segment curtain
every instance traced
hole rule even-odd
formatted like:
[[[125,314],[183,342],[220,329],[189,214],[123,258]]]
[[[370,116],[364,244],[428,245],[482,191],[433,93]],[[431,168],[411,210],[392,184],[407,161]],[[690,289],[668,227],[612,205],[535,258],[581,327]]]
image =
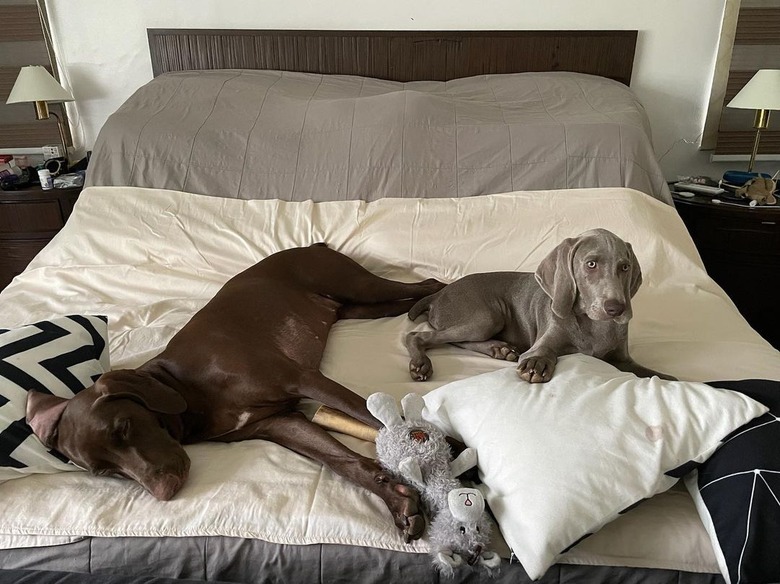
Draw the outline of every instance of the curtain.
[[[55,117],[48,120],[36,120],[34,106],[28,103],[14,104],[7,105],[5,102],[23,65],[43,65],[57,78],[57,73],[52,71],[49,49],[45,40],[36,0],[0,0],[0,87],[0,149],[33,148],[49,144],[60,144],[60,137]],[[60,104],[50,104],[50,109],[64,120],[66,140],[71,144],[64,107]]]
[[[753,126],[755,112],[751,110],[733,109],[724,106],[737,94],[759,69],[780,69],[780,0],[743,0],[739,6],[730,61],[715,145],[715,154],[751,154],[756,132]],[[780,154],[780,113],[775,113],[770,118],[770,127],[762,132],[758,154]]]

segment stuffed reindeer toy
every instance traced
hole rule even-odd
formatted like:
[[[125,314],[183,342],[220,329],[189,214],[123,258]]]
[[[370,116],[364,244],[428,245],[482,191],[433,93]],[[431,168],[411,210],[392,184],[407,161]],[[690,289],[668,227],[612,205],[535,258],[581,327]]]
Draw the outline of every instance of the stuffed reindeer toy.
[[[402,399],[403,416],[393,396],[376,392],[367,399],[368,410],[385,426],[379,432],[375,440],[378,461],[387,471],[419,490],[423,504],[432,520],[428,533],[434,566],[446,576],[452,576],[455,568],[463,564],[464,560],[470,565],[480,564],[492,577],[500,566],[500,558],[495,552],[485,551],[489,543],[491,523],[485,510],[485,502],[480,490],[464,487],[456,477],[476,465],[476,450],[467,447],[454,461],[444,433],[437,427],[423,419],[424,400],[417,394],[408,394]]]

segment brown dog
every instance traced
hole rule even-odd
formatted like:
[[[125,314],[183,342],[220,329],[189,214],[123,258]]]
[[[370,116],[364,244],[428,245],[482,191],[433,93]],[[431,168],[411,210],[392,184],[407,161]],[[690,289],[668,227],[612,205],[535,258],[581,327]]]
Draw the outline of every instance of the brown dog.
[[[382,497],[407,539],[419,537],[425,527],[415,491],[391,479],[374,460],[357,455],[295,409],[301,397],[311,398],[378,429],[382,425],[368,412],[364,399],[318,371],[329,330],[337,318],[374,318],[403,314],[419,299],[445,286],[435,280],[406,284],[377,277],[345,256],[321,244],[278,252],[231,279],[171,340],[163,352],[134,370],[118,370],[103,374],[96,383],[69,400],[43,393],[29,392],[26,419],[42,442],[97,475],[118,475],[137,481],[159,500],[168,500],[178,492],[188,475],[190,461],[181,444],[210,440],[227,442],[258,438],[272,441],[325,464],[339,474]]]

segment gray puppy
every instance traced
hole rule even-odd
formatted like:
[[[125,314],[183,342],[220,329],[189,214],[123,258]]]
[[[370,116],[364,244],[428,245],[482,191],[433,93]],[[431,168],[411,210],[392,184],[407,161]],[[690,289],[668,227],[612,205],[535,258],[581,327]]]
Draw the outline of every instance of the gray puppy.
[[[409,332],[405,342],[410,355],[410,373],[413,380],[424,381],[432,375],[432,363],[425,353],[428,347],[449,343],[503,360],[518,361],[518,376],[531,383],[543,383],[551,380],[558,356],[573,353],[589,354],[602,359],[620,369],[644,377],[674,378],[641,366],[630,357],[628,349],[628,322],[632,316],[631,301],[642,283],[641,269],[630,244],[605,229],[595,229],[561,242],[540,264],[535,273],[515,272],[499,272],[468,275],[418,302],[408,313],[412,321],[425,312],[434,331]]]

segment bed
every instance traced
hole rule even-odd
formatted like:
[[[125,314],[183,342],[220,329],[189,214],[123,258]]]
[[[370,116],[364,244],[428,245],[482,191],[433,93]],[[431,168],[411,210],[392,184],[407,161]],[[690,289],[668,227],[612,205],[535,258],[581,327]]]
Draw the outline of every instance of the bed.
[[[66,227],[0,295],[0,328],[15,332],[33,323],[58,323],[35,329],[86,333],[95,355],[71,367],[72,378],[91,380],[102,370],[137,366],[152,356],[229,277],[275,251],[325,241],[379,275],[407,281],[433,277],[449,282],[469,273],[499,270],[531,271],[559,240],[597,226],[612,230],[634,245],[645,279],[635,299],[630,344],[636,361],[689,382],[760,379],[758,393],[712,390],[712,403],[701,403],[711,422],[687,424],[701,432],[733,418],[734,434],[723,444],[736,446],[747,422],[770,428],[780,377],[780,354],[754,331],[707,273],[673,205],[652,149],[645,111],[629,88],[636,31],[412,33],[373,32],[152,30],[148,33],[155,76],[110,117],[97,140],[85,188]],[[221,582],[444,581],[431,567],[426,539],[405,545],[379,501],[313,462],[268,442],[189,445],[192,473],[180,495],[167,503],[156,502],[130,481],[90,476],[46,452],[1,475],[0,497],[0,581],[63,582],[89,574],[122,583],[154,578]],[[704,466],[668,465],[653,480],[654,497],[593,520],[573,538],[574,513],[563,521],[564,536],[551,566],[517,561],[529,552],[506,542],[500,520],[492,544],[503,559],[497,582],[723,582],[732,564],[710,499],[698,497],[700,480],[727,451],[726,446],[698,461]],[[371,321],[341,320],[331,332],[321,370],[364,396],[382,390],[400,398],[411,391],[433,396],[451,384],[512,366],[452,346],[431,350],[436,376],[423,383],[410,381],[403,334],[425,325],[402,316]],[[490,581],[487,574],[464,566],[450,581]],[[336,433],[350,447],[371,457],[374,444]],[[596,508],[602,492],[584,492],[585,508]],[[564,471],[588,478],[599,473],[574,466]],[[498,450],[494,444],[478,454],[487,463]],[[566,361],[573,372],[583,365],[576,358]],[[743,394],[769,398],[748,403]],[[627,472],[610,483],[630,482]],[[304,405],[310,416],[318,404]]]

